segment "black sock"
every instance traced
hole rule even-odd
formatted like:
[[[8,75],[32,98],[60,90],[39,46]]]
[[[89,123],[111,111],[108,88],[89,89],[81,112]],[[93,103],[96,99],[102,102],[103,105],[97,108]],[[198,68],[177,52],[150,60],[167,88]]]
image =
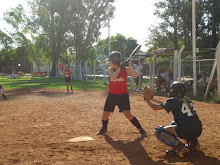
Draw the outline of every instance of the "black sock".
[[[198,143],[198,139],[196,138],[192,138],[188,140],[193,144],[194,144]]]
[[[108,121],[109,120],[102,120],[102,128],[103,128],[107,129]]]
[[[69,90],[68,86],[67,89],[68,90]]]
[[[130,121],[139,131],[143,130],[143,129],[140,124],[136,117],[135,117],[131,120]]]
[[[71,90],[73,90],[72,87],[71,85]]]

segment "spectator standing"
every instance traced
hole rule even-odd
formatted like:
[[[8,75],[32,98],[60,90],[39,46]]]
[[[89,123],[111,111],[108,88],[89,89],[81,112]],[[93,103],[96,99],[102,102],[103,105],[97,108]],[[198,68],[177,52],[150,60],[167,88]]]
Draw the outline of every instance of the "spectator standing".
[[[134,64],[133,63],[134,68],[136,71],[138,75],[138,77],[136,79],[136,90],[141,90],[142,82],[142,77],[144,68],[141,64],[139,60]]]

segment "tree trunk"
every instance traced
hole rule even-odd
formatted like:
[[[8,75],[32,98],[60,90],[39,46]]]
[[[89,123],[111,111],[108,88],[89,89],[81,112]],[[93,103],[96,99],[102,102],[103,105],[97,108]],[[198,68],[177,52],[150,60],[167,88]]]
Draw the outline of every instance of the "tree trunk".
[[[216,21],[217,23],[216,19],[217,21],[216,16],[216,11],[217,13],[216,9],[217,11],[216,7],[217,9],[216,5],[217,5],[214,0],[213,6],[212,19],[212,33],[211,44],[212,48],[215,48],[217,46],[218,40],[216,33],[217,29],[216,31]]]
[[[39,65],[36,63],[38,70],[41,76],[42,77],[43,77],[42,73],[41,73]]]
[[[52,45],[52,70],[50,75],[52,76],[50,77],[55,77],[56,73],[56,65],[58,64],[58,60],[56,48],[56,42],[55,33],[54,18],[54,13],[55,13],[52,9],[50,13],[51,15],[51,19],[50,34],[50,38]]]

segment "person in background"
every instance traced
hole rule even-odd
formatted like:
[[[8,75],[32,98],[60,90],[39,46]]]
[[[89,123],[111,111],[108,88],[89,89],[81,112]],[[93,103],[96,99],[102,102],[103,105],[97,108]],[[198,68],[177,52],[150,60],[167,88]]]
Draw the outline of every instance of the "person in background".
[[[169,92],[170,89],[170,86],[172,84],[173,81],[173,73],[169,67],[167,75],[165,78],[166,79],[166,82],[164,82],[164,85],[166,89],[166,92]],[[166,78],[167,77],[167,78]]]
[[[138,61],[135,61],[137,62],[133,64],[134,68],[136,71],[138,75],[138,77],[136,79],[136,90],[140,90],[141,92],[142,81],[142,77],[144,68],[141,64],[139,59]]]
[[[67,90],[66,94],[69,94],[69,85],[71,89],[71,93],[73,93],[72,82],[71,81],[71,77],[72,73],[70,69],[69,70],[69,65],[65,65],[65,79]]]
[[[197,82],[198,86],[197,88],[197,92],[200,94],[198,95],[204,95],[205,92],[208,84],[209,83],[209,79],[210,79],[207,75],[205,71],[204,73],[203,71],[202,76]]]
[[[4,99],[5,100],[7,100],[7,97],[4,90],[3,85],[0,84],[0,93]]]
[[[161,91],[161,86],[165,84],[166,84],[167,80],[168,82],[168,77],[166,73],[165,74],[164,69],[159,69],[158,72],[158,76],[155,80],[155,82],[157,89],[156,91],[158,92]]]
[[[215,95],[215,93],[218,88],[217,84],[218,86],[217,79],[214,75],[212,81],[210,88],[210,92],[214,97]]]

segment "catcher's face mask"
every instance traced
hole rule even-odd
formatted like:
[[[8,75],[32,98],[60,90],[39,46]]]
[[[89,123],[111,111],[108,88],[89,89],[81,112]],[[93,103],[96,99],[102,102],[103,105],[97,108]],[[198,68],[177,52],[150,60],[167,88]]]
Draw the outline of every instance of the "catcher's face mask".
[[[186,90],[186,88],[183,82],[177,81],[176,81],[171,84],[171,88],[170,92],[169,97],[184,97]]]

